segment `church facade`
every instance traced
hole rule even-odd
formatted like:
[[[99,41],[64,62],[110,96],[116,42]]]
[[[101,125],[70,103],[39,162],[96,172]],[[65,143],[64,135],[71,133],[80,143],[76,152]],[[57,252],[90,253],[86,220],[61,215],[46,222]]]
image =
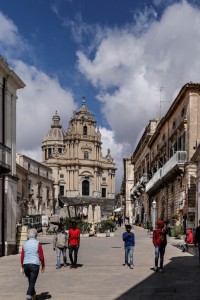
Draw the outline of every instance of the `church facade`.
[[[72,214],[76,215],[80,207],[86,207],[90,204],[95,205],[100,205],[102,210],[102,214],[106,214],[113,211],[115,196],[115,176],[116,168],[109,149],[107,151],[107,155],[104,157],[101,150],[102,149],[101,134],[98,127],[96,127],[96,121],[93,114],[89,111],[85,104],[85,100],[83,97],[81,110],[74,112],[66,132],[64,131],[60,122],[60,118],[57,113],[52,117],[53,122],[49,131],[42,141],[42,152],[43,154],[42,163],[51,168],[53,172],[54,186],[54,194],[57,201],[57,208],[61,207],[66,208],[68,215]]]

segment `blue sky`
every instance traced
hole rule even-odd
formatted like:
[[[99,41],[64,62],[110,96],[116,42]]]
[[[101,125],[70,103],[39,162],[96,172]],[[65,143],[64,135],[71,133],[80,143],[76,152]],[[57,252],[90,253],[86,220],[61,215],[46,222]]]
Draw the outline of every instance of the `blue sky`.
[[[41,161],[41,142],[50,127],[52,117],[56,110],[61,117],[64,131],[66,130],[73,111],[80,108],[82,95],[86,97],[86,105],[95,115],[97,122],[101,129],[104,155],[109,147],[118,168],[117,175],[117,191],[119,191],[123,174],[122,158],[131,155],[145,127],[150,119],[159,117],[160,99],[167,102],[162,102],[162,115],[169,106],[182,86],[188,81],[199,82],[200,74],[200,1],[148,0],[144,1],[134,0],[53,0],[49,1],[41,0],[10,0],[0,2],[0,53],[26,84],[23,90],[18,91],[17,112],[17,151]],[[161,88],[163,93],[158,93]]]

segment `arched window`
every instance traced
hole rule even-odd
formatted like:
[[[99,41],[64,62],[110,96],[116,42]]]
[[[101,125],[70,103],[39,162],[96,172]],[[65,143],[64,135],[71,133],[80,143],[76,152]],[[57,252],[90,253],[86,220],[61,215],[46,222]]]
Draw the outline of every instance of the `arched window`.
[[[84,126],[83,129],[83,135],[87,135],[87,126]]]
[[[87,196],[89,196],[89,181],[88,180],[84,180],[82,183],[82,195]]]

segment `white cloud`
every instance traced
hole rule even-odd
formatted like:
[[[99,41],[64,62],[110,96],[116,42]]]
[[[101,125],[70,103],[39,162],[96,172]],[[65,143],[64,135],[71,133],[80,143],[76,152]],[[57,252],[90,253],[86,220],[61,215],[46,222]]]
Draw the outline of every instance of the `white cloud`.
[[[66,121],[69,121],[73,111],[76,107],[73,100],[73,95],[71,91],[63,89],[56,78],[50,78],[48,75],[32,66],[29,66],[20,61],[14,61],[15,70],[20,77],[25,83],[26,87],[18,92],[19,97],[17,105],[17,145],[18,151],[24,150],[31,151],[41,144],[43,138],[47,133],[52,122],[52,117],[57,110],[61,118],[61,123],[66,125]]]
[[[4,57],[11,59],[13,56],[17,57],[17,56],[25,51],[30,51],[30,47],[20,34],[16,26],[13,22],[12,20],[5,16],[0,12],[0,25],[1,23],[0,30],[0,53],[4,53]]]
[[[118,169],[116,173],[116,189],[118,193],[120,191],[123,175],[122,171],[123,169],[123,160],[122,158],[126,156],[127,150],[127,149],[131,150],[131,145],[127,144],[119,143],[116,142],[116,139],[112,130],[108,130],[108,129],[104,127],[100,127],[100,131],[102,136],[102,152],[103,156],[106,156],[108,148],[109,150],[110,148],[110,153],[113,158],[114,158],[114,162],[116,166],[117,170]]]
[[[160,87],[165,87],[162,96],[162,100],[171,101],[182,85],[189,81],[199,81],[200,69],[199,53],[200,49],[200,13],[199,9],[193,7],[184,0],[182,3],[171,5],[165,11],[160,21],[154,21],[148,24],[149,28],[142,34],[136,37],[133,28],[114,29],[107,33],[97,48],[94,59],[92,59],[81,51],[77,52],[79,71],[100,91],[96,98],[104,104],[102,110],[107,121],[114,132],[117,142],[125,142],[134,146],[138,133],[147,123],[149,119],[159,116],[159,104],[160,96],[158,91]],[[141,14],[138,21],[140,25],[146,18],[147,13],[145,9],[145,15],[142,19]]]

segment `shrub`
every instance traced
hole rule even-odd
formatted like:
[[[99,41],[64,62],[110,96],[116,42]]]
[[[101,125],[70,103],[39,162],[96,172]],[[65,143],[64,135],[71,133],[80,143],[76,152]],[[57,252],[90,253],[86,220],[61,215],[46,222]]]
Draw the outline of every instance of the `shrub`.
[[[95,228],[95,233],[107,233],[105,232],[110,231],[112,232],[116,229],[116,225],[115,222],[114,222],[111,220],[102,220],[102,221],[96,224],[94,230]]]
[[[185,234],[184,233],[184,229],[183,225],[177,225],[179,226],[175,226],[174,231],[175,229],[175,237],[177,238],[181,238],[181,235]]]
[[[61,224],[66,227],[67,231],[68,230],[72,227],[72,222],[76,221],[75,222],[77,223],[77,227],[80,229],[82,234],[89,233],[90,233],[90,231],[92,224],[87,222],[87,221],[82,220],[78,219],[79,220],[72,218],[65,218],[61,220],[60,219]]]

